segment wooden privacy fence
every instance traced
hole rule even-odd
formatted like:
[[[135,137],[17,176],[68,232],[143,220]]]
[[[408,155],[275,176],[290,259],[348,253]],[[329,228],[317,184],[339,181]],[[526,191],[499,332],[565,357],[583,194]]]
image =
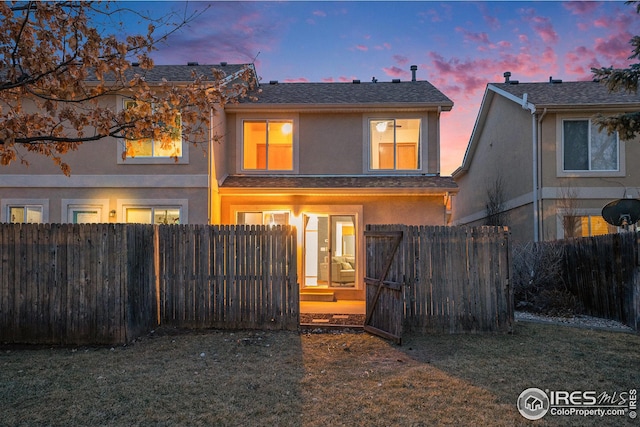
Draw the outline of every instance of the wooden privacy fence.
[[[637,330],[640,326],[640,234],[633,232],[622,233],[538,243],[543,246],[558,245],[562,246],[563,261],[561,274],[569,291],[577,296],[587,314],[619,321]]]
[[[126,342],[156,324],[155,307],[155,287],[153,273],[153,250],[147,243],[153,241],[153,228],[138,225],[106,224],[0,224],[0,342],[46,343],[51,344],[108,343]]]
[[[385,280],[391,283],[401,283],[403,291],[403,326],[409,330],[427,332],[440,332],[511,331],[513,326],[513,297],[510,281],[511,272],[509,230],[504,227],[481,227],[475,228],[430,226],[376,225],[367,225],[367,233],[402,231],[402,239]],[[382,239],[367,239],[367,275],[375,277],[390,249],[390,244]],[[385,309],[391,317],[391,309],[383,305],[371,317],[385,318]],[[391,305],[394,298],[388,297]]]
[[[295,232],[292,227],[266,227],[116,224],[0,224],[0,342],[63,344],[97,344],[126,342],[163,322],[178,327],[261,328],[297,328],[299,322]]]
[[[299,324],[299,294],[297,280],[297,249],[295,228],[288,226],[227,226],[185,225],[181,226],[162,226],[158,227],[159,278],[161,324],[188,327],[287,329],[297,329]]]

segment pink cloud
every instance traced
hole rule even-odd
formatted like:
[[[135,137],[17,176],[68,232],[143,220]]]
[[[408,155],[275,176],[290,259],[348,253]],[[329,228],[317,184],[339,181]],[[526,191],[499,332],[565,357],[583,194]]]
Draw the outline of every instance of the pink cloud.
[[[400,65],[405,65],[409,62],[409,58],[405,56],[396,54],[397,55],[393,55],[393,59]]]
[[[387,75],[393,77],[401,77],[406,76],[409,74],[401,68],[394,66],[390,67],[385,67],[382,69],[385,73]]]
[[[546,43],[555,43],[559,40],[559,36],[553,27],[551,20],[546,17],[539,16],[534,9],[530,8],[526,9],[521,9],[520,12],[522,14],[524,21],[529,23],[536,34]]]
[[[488,44],[490,43],[488,34],[484,32],[478,33],[474,33],[460,27],[456,27],[456,31],[462,33],[464,37],[464,40],[473,42],[477,43]]]
[[[283,82],[288,83],[306,83],[310,80],[304,77],[299,77],[297,78],[287,78],[283,80]]]
[[[378,45],[374,46],[374,49],[377,50],[381,51],[382,50],[390,50],[391,48],[391,44],[387,43],[383,43],[382,45]]]
[[[313,15],[319,17],[325,17],[327,16],[325,12],[320,10],[316,10],[312,12]]]
[[[558,41],[559,37],[556,31],[555,31],[551,22],[548,18],[536,17],[534,20],[533,28],[539,37],[546,43],[555,43]]]
[[[491,29],[495,30],[499,29],[501,25],[499,20],[495,17],[487,15],[483,15],[483,17],[484,21],[488,24]]]
[[[355,49],[366,52],[367,50],[368,52],[368,47],[364,45],[363,45],[360,44],[355,46]]]
[[[594,1],[572,1],[568,2],[564,2],[563,7],[575,15],[581,15],[588,14],[594,11],[598,8],[600,4]]]
[[[629,64],[628,59],[631,53],[631,47],[628,41],[631,39],[631,35],[627,35],[617,34],[618,35],[613,35],[606,38],[595,38],[594,50],[606,59],[611,61],[611,65],[625,66]]]

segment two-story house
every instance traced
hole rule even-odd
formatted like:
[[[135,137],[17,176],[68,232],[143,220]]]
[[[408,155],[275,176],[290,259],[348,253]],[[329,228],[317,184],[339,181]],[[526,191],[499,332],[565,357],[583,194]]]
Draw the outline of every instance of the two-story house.
[[[607,203],[620,198],[640,198],[640,171],[636,166],[640,158],[640,140],[623,141],[615,134],[609,135],[595,124],[593,118],[596,113],[611,114],[640,110],[640,95],[621,92],[612,93],[601,83],[590,81],[568,82],[550,78],[549,82],[523,83],[509,79],[510,73],[505,73],[505,83],[488,83],[462,165],[452,174],[460,189],[453,204],[453,223],[459,225],[481,225],[498,209],[502,221],[509,226],[515,241],[533,241],[601,234],[615,232],[616,228],[606,223],[600,214]]]
[[[458,188],[451,177],[440,177],[440,113],[451,110],[454,103],[427,81],[416,80],[414,67],[412,81],[329,83],[262,83],[251,93],[256,99],[245,98],[236,103],[229,103],[212,115],[209,147],[194,147],[177,137],[174,150],[161,149],[152,142],[130,145],[134,155],[123,159],[124,142],[111,140],[88,144],[64,157],[71,168],[71,177],[64,176],[50,159],[31,157],[29,169],[16,163],[0,169],[1,222],[110,222],[248,224],[294,224],[299,234],[299,278],[302,290],[329,290],[338,299],[363,299],[364,229],[366,224],[446,225],[450,214],[449,201]],[[230,80],[245,66],[224,64],[216,65],[157,66],[146,74],[147,83],[167,81],[177,84],[188,82],[193,69],[204,73],[213,66],[225,72]],[[115,95],[104,99],[113,109],[127,108],[127,97]]]
[[[366,224],[446,225],[449,213],[448,202],[457,189],[452,178],[439,176],[440,113],[451,110],[454,103],[428,82],[415,79],[410,81],[331,83],[281,83],[274,81],[261,85],[255,102],[248,99],[225,107],[226,144],[214,145],[213,202],[214,222],[237,224],[291,224],[296,226],[299,234],[300,264],[299,278],[303,293],[321,289],[332,291],[337,299],[360,299],[364,297],[364,228]]]

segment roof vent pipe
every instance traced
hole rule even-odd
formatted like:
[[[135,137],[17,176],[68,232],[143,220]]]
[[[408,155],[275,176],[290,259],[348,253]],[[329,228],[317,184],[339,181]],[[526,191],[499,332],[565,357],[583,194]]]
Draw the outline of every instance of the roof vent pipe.
[[[560,79],[553,79],[551,75],[549,78],[549,83],[556,84],[562,83],[562,80]]]
[[[508,71],[504,73],[503,76],[505,79],[505,83],[510,83],[511,72]]]
[[[411,65],[410,70],[411,68],[412,76],[412,81],[416,82],[416,72],[418,68],[417,65]]]

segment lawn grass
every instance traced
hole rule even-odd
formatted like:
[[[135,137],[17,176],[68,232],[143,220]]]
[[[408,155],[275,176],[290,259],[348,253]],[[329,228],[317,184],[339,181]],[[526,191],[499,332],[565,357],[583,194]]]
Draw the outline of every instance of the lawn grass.
[[[533,425],[615,426],[640,424],[626,417],[584,418],[550,417],[534,422],[525,420],[514,405],[521,391],[531,387],[555,390],[588,390],[618,392],[640,387],[640,335],[600,331],[518,322],[513,334],[469,335],[408,335],[401,347],[365,333],[309,333],[244,331],[237,332],[213,331],[182,333],[162,329],[127,346],[87,348],[0,347],[0,426],[390,426],[473,425],[496,426]]]

